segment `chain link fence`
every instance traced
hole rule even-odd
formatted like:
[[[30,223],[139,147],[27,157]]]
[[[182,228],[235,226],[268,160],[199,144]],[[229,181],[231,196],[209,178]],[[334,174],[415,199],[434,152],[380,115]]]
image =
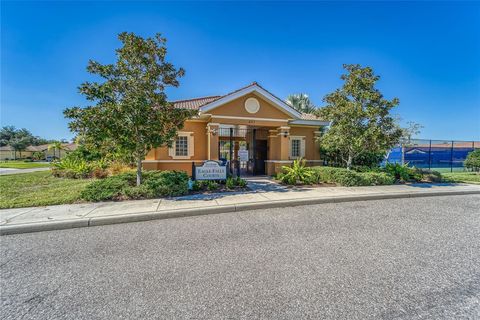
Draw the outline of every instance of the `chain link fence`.
[[[480,148],[480,141],[459,141],[439,140],[417,139],[410,139],[412,140],[402,142],[401,145],[392,149],[387,156],[385,162],[405,164],[419,168],[426,168],[442,172],[465,171],[464,165],[464,161],[469,153],[474,150]]]

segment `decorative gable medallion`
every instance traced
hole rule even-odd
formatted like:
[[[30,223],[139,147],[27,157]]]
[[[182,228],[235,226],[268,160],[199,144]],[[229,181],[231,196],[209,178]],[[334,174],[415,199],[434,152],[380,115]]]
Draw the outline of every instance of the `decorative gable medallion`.
[[[256,98],[250,97],[245,102],[245,107],[246,111],[252,114],[254,114],[258,112],[260,108],[260,104],[258,100]]]

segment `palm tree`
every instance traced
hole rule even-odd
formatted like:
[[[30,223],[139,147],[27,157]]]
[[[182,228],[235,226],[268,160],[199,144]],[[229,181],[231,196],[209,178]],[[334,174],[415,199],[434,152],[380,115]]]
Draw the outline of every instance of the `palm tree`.
[[[66,150],[60,141],[55,141],[48,146],[48,150],[54,150],[54,159],[56,156],[56,150],[60,151],[59,152],[59,154],[58,158],[62,157],[61,156],[61,150]]]
[[[287,105],[288,104],[296,110],[303,113],[312,113],[317,109],[310,100],[307,94],[301,93],[299,94],[293,94],[288,96],[286,100]]]

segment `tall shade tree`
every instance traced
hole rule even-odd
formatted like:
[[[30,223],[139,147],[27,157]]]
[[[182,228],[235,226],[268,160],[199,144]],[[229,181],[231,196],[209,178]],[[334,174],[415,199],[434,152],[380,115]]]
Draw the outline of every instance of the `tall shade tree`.
[[[293,94],[288,96],[286,100],[287,105],[288,104],[296,110],[303,113],[311,113],[315,112],[317,108],[313,104],[310,100],[307,94],[303,93],[299,93],[301,94]]]
[[[24,128],[18,129],[13,126],[5,126],[0,129],[0,146],[3,146],[17,144],[17,146],[20,140],[22,142],[19,144],[36,145],[47,144],[53,140],[48,140],[37,136],[33,136],[31,132]]]
[[[325,107],[319,109],[318,114],[323,119],[331,122],[330,127],[321,138],[321,146],[328,150],[336,150],[346,168],[350,169],[354,160],[363,154],[372,153],[384,153],[399,142],[402,132],[391,112],[399,103],[398,99],[387,100],[375,86],[380,77],[374,74],[373,69],[355,64],[342,66],[347,72],[340,77],[344,82],[342,87],[324,97]]]
[[[103,82],[84,82],[79,88],[80,93],[96,104],[83,108],[77,107],[69,108],[64,111],[65,116],[71,120],[69,126],[71,130],[81,136],[85,143],[91,147],[99,149],[106,145],[113,146],[120,153],[133,156],[137,166],[137,185],[141,185],[141,177],[142,161],[150,149],[171,144],[178,130],[182,128],[185,120],[193,114],[191,110],[175,109],[171,103],[167,102],[167,97],[164,91],[167,86],[179,87],[178,78],[184,75],[184,70],[173,65],[165,60],[167,52],[166,39],[157,34],[152,38],[143,38],[132,33],[120,33],[118,37],[122,43],[122,47],[116,50],[117,59],[115,63],[103,65],[95,61],[89,61],[87,68],[88,72],[103,78]]]

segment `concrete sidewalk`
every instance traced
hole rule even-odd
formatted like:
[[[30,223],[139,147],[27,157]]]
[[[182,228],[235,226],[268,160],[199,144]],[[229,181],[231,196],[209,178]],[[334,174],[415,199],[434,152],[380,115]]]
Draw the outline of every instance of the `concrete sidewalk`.
[[[480,185],[458,184],[414,184],[367,187],[310,187],[290,188],[272,183],[267,180],[252,180],[248,182],[253,191],[247,192],[202,194],[171,198],[115,202],[90,203],[52,206],[9,209],[0,210],[0,235],[81,227],[179,217],[269,208],[336,202],[404,198],[407,206],[407,199],[411,197],[437,196],[444,195],[480,194]]]

